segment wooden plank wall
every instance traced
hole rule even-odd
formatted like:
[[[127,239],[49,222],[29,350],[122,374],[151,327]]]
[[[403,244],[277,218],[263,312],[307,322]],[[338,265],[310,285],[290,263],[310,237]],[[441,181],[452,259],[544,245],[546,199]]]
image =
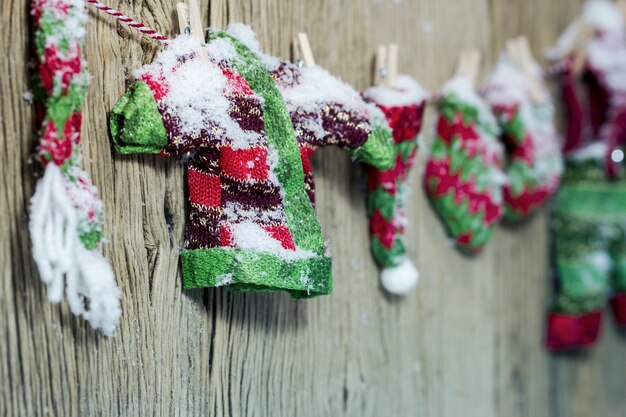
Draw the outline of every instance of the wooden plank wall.
[[[376,268],[368,255],[362,174],[345,153],[332,149],[321,151],[314,161],[318,187],[318,211],[334,255],[335,293],[331,296],[295,302],[285,294],[233,294],[218,290],[182,290],[177,253],[182,241],[184,220],[183,165],[178,161],[149,156],[122,157],[113,153],[107,132],[107,113],[127,86],[126,74],[155,55],[155,46],[102,14],[92,13],[85,50],[94,76],[87,101],[83,148],[86,168],[99,188],[106,206],[106,256],[112,261],[122,293],[123,318],[115,338],[103,339],[70,314],[66,305],[49,305],[32,263],[27,232],[27,207],[39,169],[28,161],[34,149],[31,107],[21,97],[29,88],[26,66],[29,46],[28,0],[4,0],[0,15],[0,121],[0,415],[15,416],[469,416],[623,416],[626,412],[626,341],[607,316],[601,344],[585,355],[552,357],[542,349],[543,316],[550,297],[546,212],[516,230],[499,228],[491,245],[476,259],[464,258],[450,248],[441,226],[424,199],[417,170],[411,177],[409,248],[423,275],[418,291],[403,299],[384,296],[378,288]],[[395,41],[401,46],[400,69],[418,78],[428,89],[436,89],[451,73],[460,48],[478,46],[491,65],[508,35],[528,34],[535,53],[540,54],[578,11],[581,0],[256,0],[202,0],[204,23],[219,27],[239,20],[253,25],[266,51],[288,57],[291,36],[298,30],[308,31],[318,63],[360,89],[369,85],[372,54],[377,43]],[[176,32],[173,0],[106,0],[110,4],[170,35]],[[430,143],[429,126],[424,142]]]

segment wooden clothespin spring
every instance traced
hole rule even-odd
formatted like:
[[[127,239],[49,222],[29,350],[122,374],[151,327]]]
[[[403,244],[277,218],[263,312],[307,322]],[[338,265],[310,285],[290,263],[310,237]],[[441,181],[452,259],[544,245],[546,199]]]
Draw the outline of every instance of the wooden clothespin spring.
[[[180,32],[187,34],[199,40],[202,46],[205,46],[204,32],[202,22],[200,9],[197,0],[186,0],[186,3],[177,3],[177,12]],[[208,55],[206,49],[203,47],[198,51],[200,59],[204,60],[208,59]]]
[[[475,86],[477,82],[478,76],[480,70],[481,54],[477,49],[473,49],[469,50],[464,50],[460,52],[458,63],[456,70],[456,75],[462,75],[466,76],[469,80],[472,86]]]
[[[386,46],[382,44],[378,46],[375,59],[374,77],[374,86],[384,86],[390,88],[394,88],[398,70],[398,46],[394,42]]]
[[[541,86],[535,72],[535,62],[531,52],[528,40],[525,36],[520,37],[507,41],[507,52],[512,63],[521,71],[530,91],[531,99],[535,102],[540,102],[543,96]]]
[[[298,64],[298,66],[303,66],[307,68],[315,67],[315,62],[314,58],[307,34],[299,31],[293,40],[293,56],[294,62]]]

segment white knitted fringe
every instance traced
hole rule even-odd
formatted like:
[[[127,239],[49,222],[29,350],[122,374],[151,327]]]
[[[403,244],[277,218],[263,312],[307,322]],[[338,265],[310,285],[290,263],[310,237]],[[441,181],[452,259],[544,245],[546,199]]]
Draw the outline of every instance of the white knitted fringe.
[[[71,204],[71,188],[78,185],[69,183],[54,163],[48,163],[44,176],[38,183],[31,201],[31,217],[29,227],[33,248],[33,255],[42,281],[47,284],[49,302],[58,303],[63,299],[64,289],[72,313],[83,317],[96,329],[108,336],[112,335],[121,314],[119,303],[119,292],[112,269],[104,257],[96,250],[87,250],[80,241],[77,229],[78,224],[76,208]]]

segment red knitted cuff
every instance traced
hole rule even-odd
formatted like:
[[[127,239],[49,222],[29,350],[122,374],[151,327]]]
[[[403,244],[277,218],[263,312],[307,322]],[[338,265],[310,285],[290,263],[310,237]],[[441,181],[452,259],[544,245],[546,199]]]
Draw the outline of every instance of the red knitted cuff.
[[[600,329],[602,316],[600,310],[588,313],[573,315],[553,312],[549,314],[548,320],[547,337],[546,344],[548,349],[553,350],[558,350],[590,346],[594,344],[598,337]]]
[[[626,326],[626,293],[619,294],[615,294],[611,300],[611,304],[617,323],[622,326]]]

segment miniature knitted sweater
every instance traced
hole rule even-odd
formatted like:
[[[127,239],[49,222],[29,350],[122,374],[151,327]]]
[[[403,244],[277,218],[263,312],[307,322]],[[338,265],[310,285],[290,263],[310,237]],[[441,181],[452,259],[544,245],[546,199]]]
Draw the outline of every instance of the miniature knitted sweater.
[[[152,63],[135,72],[137,81],[115,107],[110,122],[115,147],[121,153],[145,152],[188,157],[189,215],[182,258],[183,283],[186,288],[222,286],[235,290],[262,291],[287,290],[296,298],[330,293],[332,289],[331,260],[325,252],[324,240],[313,206],[313,185],[309,157],[317,146],[335,143],[354,150],[361,157],[383,165],[391,163],[390,137],[384,128],[373,128],[366,106],[354,91],[320,68],[300,69],[262,53],[252,31],[243,25],[230,25],[228,32],[211,32],[206,46],[202,46],[187,35],[178,37]],[[302,99],[300,92],[314,91],[316,95],[309,101]],[[195,51],[205,47],[209,58],[203,61]],[[328,86],[338,88],[347,94],[342,95],[336,90],[327,90]]]

